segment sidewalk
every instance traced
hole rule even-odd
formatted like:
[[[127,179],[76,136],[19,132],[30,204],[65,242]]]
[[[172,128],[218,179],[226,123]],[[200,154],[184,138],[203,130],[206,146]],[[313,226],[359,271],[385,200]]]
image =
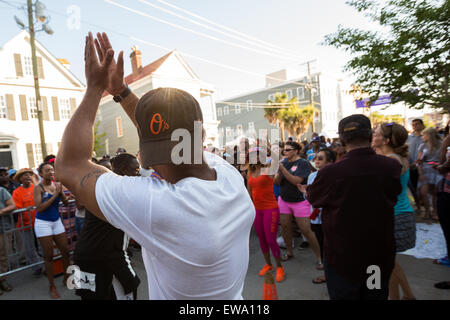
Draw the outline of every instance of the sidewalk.
[[[279,300],[328,300],[326,284],[313,284],[312,279],[320,275],[320,271],[316,270],[314,264],[315,260],[311,249],[297,250],[301,239],[295,238],[296,246],[294,250],[295,258],[284,263],[286,276],[285,282],[276,284]],[[417,259],[411,256],[399,255],[398,259],[407,277],[413,292],[419,300],[450,300],[450,290],[442,290],[434,288],[434,283],[442,281],[450,281],[450,267],[434,265],[431,259]],[[25,270],[9,276],[8,281],[14,287],[13,291],[0,295],[0,300],[50,300],[48,292],[48,283],[46,277],[34,278],[31,270]],[[250,239],[250,261],[243,292],[244,300],[262,300],[263,278],[258,275],[259,271],[264,264],[263,256],[260,250],[256,234],[252,231]],[[141,280],[141,284],[138,289],[138,300],[144,300],[148,299],[147,279],[140,252],[135,252],[132,261],[135,265],[135,269]],[[62,283],[62,276],[55,278],[55,282],[63,300],[79,300],[72,290],[67,289]]]

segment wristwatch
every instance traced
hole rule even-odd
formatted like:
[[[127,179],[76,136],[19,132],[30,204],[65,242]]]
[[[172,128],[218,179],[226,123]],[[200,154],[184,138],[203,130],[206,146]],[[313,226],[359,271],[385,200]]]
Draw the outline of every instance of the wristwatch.
[[[125,84],[125,88],[123,92],[122,92],[118,95],[113,96],[113,100],[118,103],[125,99],[131,92],[131,91],[127,84]]]

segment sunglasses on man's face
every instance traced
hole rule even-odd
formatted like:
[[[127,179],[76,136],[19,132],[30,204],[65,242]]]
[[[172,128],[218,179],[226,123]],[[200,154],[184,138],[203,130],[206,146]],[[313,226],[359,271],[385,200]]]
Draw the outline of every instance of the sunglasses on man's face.
[[[284,149],[284,152],[288,152],[293,150],[295,149]]]
[[[315,157],[315,160],[323,161],[324,159],[324,158],[320,156],[316,156],[318,157]]]

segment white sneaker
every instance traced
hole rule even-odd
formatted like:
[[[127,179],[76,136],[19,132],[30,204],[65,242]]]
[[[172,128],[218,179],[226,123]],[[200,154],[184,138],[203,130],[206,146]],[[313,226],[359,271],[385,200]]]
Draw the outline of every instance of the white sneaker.
[[[286,249],[287,248],[283,238],[282,236],[281,236],[277,238],[277,242],[280,248]],[[292,248],[295,248],[294,240],[292,240]]]

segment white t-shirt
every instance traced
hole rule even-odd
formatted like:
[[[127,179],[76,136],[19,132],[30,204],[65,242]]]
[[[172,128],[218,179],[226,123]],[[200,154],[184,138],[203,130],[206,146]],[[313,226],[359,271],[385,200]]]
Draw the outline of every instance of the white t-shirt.
[[[239,172],[224,160],[211,153],[204,153],[206,161],[217,173],[217,181],[208,181],[195,178],[185,178],[173,184],[150,177],[125,177],[110,173],[101,175],[96,184],[96,199],[101,210],[108,221],[114,226],[121,229],[142,246],[142,254],[147,273],[150,299],[242,299],[242,292],[249,261],[249,240],[250,232],[255,216],[255,209],[246,189],[243,179]]]
[[[307,185],[309,185],[313,183],[318,173],[318,171],[315,171],[308,176]],[[320,212],[319,214],[316,218],[316,219],[310,221],[311,224],[322,224],[321,216],[321,212],[322,210],[320,208]],[[311,205],[311,213],[312,213],[314,209]]]

